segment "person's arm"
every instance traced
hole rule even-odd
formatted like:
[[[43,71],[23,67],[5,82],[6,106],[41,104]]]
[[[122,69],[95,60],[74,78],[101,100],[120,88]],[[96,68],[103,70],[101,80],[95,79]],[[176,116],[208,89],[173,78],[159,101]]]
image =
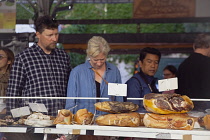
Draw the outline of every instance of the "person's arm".
[[[74,70],[72,70],[70,74],[67,88],[67,97],[77,97],[77,80],[76,75]],[[65,108],[69,110],[71,110],[69,109],[73,110],[72,107],[73,109],[76,105],[76,99],[67,99],[66,102]]]
[[[131,78],[126,82],[127,86],[127,98],[144,98],[140,96],[142,95],[141,91],[142,93],[141,88],[141,87],[137,79],[135,78]],[[140,104],[140,100],[127,100],[128,102],[132,102],[139,105]]]
[[[21,97],[22,95],[22,91],[25,85],[26,76],[26,72],[23,64],[19,57],[15,58],[15,61],[12,67],[12,69],[10,75],[7,91],[6,96],[11,97]],[[18,104],[18,99],[7,99],[6,103],[7,107],[7,112],[11,112],[9,111],[14,108],[21,107]]]

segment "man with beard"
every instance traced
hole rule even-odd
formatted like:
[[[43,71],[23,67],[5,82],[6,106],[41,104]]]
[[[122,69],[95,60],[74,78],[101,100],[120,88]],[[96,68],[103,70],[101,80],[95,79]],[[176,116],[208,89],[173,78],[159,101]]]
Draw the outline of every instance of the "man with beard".
[[[158,91],[156,87],[157,78],[154,77],[155,73],[157,72],[161,56],[161,54],[158,49],[147,47],[141,50],[139,60],[140,70],[141,71],[137,73],[126,82],[127,86],[127,97],[130,98],[143,98],[145,94],[152,93],[157,93]],[[138,111],[141,112],[145,112],[145,110],[144,108],[141,100],[131,100],[131,102],[132,102],[139,105],[140,107]]]
[[[67,53],[60,49],[56,48],[57,43],[59,34],[58,31],[58,22],[49,16],[43,16],[36,19],[35,25],[36,35],[39,41],[33,45],[17,55],[14,64],[12,68],[7,92],[7,96],[12,97],[66,97],[66,93],[68,78],[70,71],[70,59]],[[57,115],[57,111],[64,108],[65,103],[66,102],[58,99],[38,99],[7,99],[7,110],[9,113],[11,109],[22,107],[28,105],[28,103],[41,103],[45,105],[48,111],[47,115],[55,116]]]

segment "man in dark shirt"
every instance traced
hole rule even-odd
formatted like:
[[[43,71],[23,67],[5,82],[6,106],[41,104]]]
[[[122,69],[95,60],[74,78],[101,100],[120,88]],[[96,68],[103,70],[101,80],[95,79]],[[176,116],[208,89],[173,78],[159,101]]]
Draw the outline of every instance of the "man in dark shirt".
[[[161,56],[161,54],[158,49],[147,47],[141,50],[139,60],[140,70],[141,71],[137,73],[126,82],[127,86],[127,97],[130,98],[143,98],[145,94],[152,93],[157,93],[158,91],[155,85],[157,80],[154,76],[157,71],[159,64]],[[138,111],[141,112],[145,112],[145,110],[143,107],[142,101],[138,100],[131,100],[131,102],[132,102],[139,105],[140,107]]]
[[[180,94],[190,96],[188,97],[193,98],[210,99],[210,48],[210,35],[205,34],[201,34],[196,37],[193,47],[194,51],[194,53],[192,54],[186,59],[180,65],[178,69],[178,90],[175,92]],[[195,110],[204,110],[208,108],[208,103],[210,107],[210,102],[203,102],[199,101],[201,102],[194,102]]]
[[[35,23],[36,35],[38,39],[38,43],[36,43],[22,52],[17,55],[10,75],[9,84],[7,92],[7,96],[12,97],[66,97],[66,92],[68,79],[70,71],[70,59],[68,55],[62,50],[55,47],[57,43],[59,34],[58,33],[58,22],[49,16],[42,16],[37,19]],[[54,99],[7,99],[7,110],[10,111],[10,109],[21,107],[28,105],[28,103],[44,103],[48,111],[48,115],[56,116],[59,109],[64,109],[65,101]]]

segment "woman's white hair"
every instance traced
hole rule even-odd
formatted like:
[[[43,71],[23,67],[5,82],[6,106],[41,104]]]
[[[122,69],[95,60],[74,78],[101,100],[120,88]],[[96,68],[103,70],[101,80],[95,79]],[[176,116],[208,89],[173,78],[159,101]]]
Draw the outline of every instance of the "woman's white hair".
[[[91,57],[95,57],[99,55],[101,53],[102,53],[107,56],[110,50],[110,47],[108,43],[103,37],[99,36],[94,36],[88,41],[88,45],[86,51],[88,59],[91,55]]]

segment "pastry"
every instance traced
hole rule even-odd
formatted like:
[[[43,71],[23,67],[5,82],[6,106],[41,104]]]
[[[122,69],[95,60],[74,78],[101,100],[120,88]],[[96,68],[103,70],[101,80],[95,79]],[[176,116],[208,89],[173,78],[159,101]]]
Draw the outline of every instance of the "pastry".
[[[93,114],[86,109],[82,109],[78,110],[74,116],[74,123],[78,124],[83,125],[91,124],[93,121],[92,122],[93,116]]]
[[[72,124],[73,119],[73,115],[70,110],[63,109],[61,110],[60,110],[56,118],[53,123],[54,124],[65,124],[69,125]]]

